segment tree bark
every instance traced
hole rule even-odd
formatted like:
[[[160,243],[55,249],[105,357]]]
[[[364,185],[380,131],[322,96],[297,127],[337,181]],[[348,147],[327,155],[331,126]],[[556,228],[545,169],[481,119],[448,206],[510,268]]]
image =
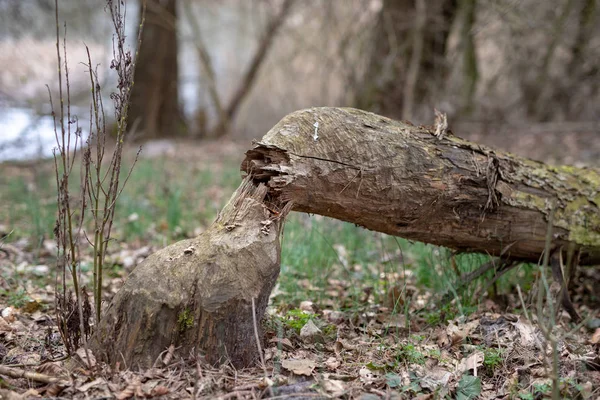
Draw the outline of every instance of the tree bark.
[[[147,368],[153,366],[161,354],[173,344],[177,357],[203,356],[209,362],[214,364],[230,361],[237,367],[252,365],[258,357],[252,313],[252,302],[254,298],[257,321],[263,317],[269,295],[279,274],[281,220],[285,213],[284,209],[276,216],[271,210],[276,206],[270,202],[268,209],[264,204],[267,187],[245,180],[222,211],[213,225],[195,239],[183,240],[153,254],[136,267],[110,305],[92,337],[91,346],[95,354],[112,365],[118,362],[125,368]]]
[[[571,167],[554,167],[468,142],[450,134],[440,140],[433,135],[434,127],[414,126],[355,109],[329,108],[314,108],[290,114],[277,124],[247,155],[241,167],[257,182],[264,182],[269,188],[271,197],[292,205],[293,210],[323,215],[351,222],[376,231],[469,252],[481,252],[522,260],[537,262],[544,250],[549,212],[554,212],[553,227],[553,250],[572,248],[579,253],[581,264],[600,264],[600,173],[594,170]]]
[[[138,50],[138,55],[135,74],[135,83],[132,90],[131,101],[129,108],[129,127],[143,138],[171,137],[178,134],[181,121],[178,103],[178,66],[177,55],[178,51],[176,27],[175,22],[177,18],[177,0],[148,0],[145,23],[142,34],[141,46]]]

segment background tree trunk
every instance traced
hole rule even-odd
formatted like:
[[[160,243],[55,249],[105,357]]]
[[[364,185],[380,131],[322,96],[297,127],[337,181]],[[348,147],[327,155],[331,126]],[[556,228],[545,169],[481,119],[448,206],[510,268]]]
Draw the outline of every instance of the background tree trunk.
[[[462,114],[467,115],[471,113],[473,108],[473,101],[479,76],[476,51],[473,34],[473,30],[475,25],[476,9],[476,0],[460,0],[460,9],[459,13],[460,17],[460,45],[462,53],[462,72],[463,80],[462,101],[460,105]]]
[[[178,49],[176,26],[177,10],[177,0],[148,0],[147,4],[146,19],[142,34],[142,40],[135,72],[135,82],[132,92],[129,114],[130,130],[139,133],[144,138],[170,137],[179,133],[179,125],[181,121],[178,103],[178,63],[177,59]]]
[[[423,104],[443,86],[446,72],[445,54],[448,35],[457,10],[457,0],[442,0],[434,2],[423,2],[419,0],[384,0],[374,31],[367,69],[356,93],[355,104],[358,108],[365,109],[396,119],[409,118],[412,113],[412,105],[405,105],[407,95],[416,104]],[[406,86],[413,89],[407,94]]]

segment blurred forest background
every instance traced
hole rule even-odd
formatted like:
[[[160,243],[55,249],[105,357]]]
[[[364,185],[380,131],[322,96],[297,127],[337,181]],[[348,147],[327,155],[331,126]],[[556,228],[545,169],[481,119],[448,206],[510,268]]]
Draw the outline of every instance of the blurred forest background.
[[[258,139],[286,113],[311,106],[353,106],[417,124],[433,124],[434,108],[447,113],[451,129],[460,136],[550,162],[592,164],[600,157],[600,13],[599,0],[436,0],[148,0],[146,21],[132,99],[129,125],[137,140],[192,138]],[[0,159],[30,157],[37,153],[49,155],[54,142],[46,84],[57,93],[54,0],[0,0]],[[104,88],[115,87],[109,76],[112,47],[111,27],[102,2],[95,0],[60,0],[60,21],[66,21],[72,107],[85,131],[89,110],[89,75],[83,62],[87,61],[84,44],[88,45]],[[140,16],[140,2],[128,0],[126,20],[130,43],[134,47]]]
[[[108,305],[134,267],[160,247],[203,233],[240,183],[240,163],[252,139],[259,139],[289,112],[318,105],[356,107],[419,125],[433,125],[436,109],[447,114],[450,128],[456,136],[549,163],[600,167],[600,0],[148,0],[127,125],[133,145],[125,147],[118,205],[110,200],[112,234],[106,236],[104,249],[96,217],[81,185],[86,159],[73,165],[70,186],[60,183],[51,154],[57,146],[49,93],[59,116],[56,30],[66,37],[66,52],[60,42],[61,59],[68,62],[71,120],[67,126],[80,125],[84,136],[90,131],[90,75],[86,45],[97,72],[107,123],[116,125],[111,94],[118,85],[113,59],[113,26],[104,0],[59,0],[58,27],[55,21],[55,0],[0,0],[0,311],[0,365],[27,366],[66,353],[56,323],[40,314],[56,312],[57,272],[64,263],[55,229],[57,219],[66,216],[63,199],[69,198],[81,213],[77,270],[82,287],[98,284],[95,306]],[[542,367],[561,359],[562,398],[592,398],[600,386],[597,368],[583,365],[582,346],[592,334],[582,328],[578,337],[565,323],[562,337],[567,344],[551,361],[532,338],[534,328],[527,324],[527,335],[499,313],[540,313],[539,269],[531,263],[496,271],[494,258],[480,254],[457,254],[444,248],[412,242],[320,216],[293,213],[287,218],[281,253],[281,275],[271,297],[272,313],[265,324],[268,335],[288,341],[285,358],[312,358],[321,370],[335,355],[343,363],[326,367],[353,381],[336,381],[352,399],[373,386],[361,373],[381,372],[376,387],[410,394],[459,393],[465,381],[455,367],[480,350],[484,388],[480,398],[497,398],[500,392],[524,399],[548,397],[551,390]],[[152,381],[166,386],[174,398],[186,398],[198,388],[207,399],[235,389],[222,371],[202,372],[194,366]],[[572,297],[580,312],[597,323],[599,268],[579,269]],[[297,339],[310,320],[319,325],[329,341],[360,339],[360,347],[323,352]],[[88,373],[64,396],[105,397],[130,387],[130,375],[124,371],[112,380],[117,386],[88,385]],[[127,45],[136,48],[142,5],[141,0],[124,0]],[[267,342],[268,368],[277,366],[282,342]],[[14,320],[6,336],[1,324],[8,308]],[[104,269],[97,267],[96,247],[105,250]],[[254,383],[267,372],[257,369],[245,378]],[[428,383],[439,363],[444,380]],[[482,334],[471,335],[474,319],[481,319]],[[86,233],[99,234],[101,246],[93,247]],[[22,391],[32,388],[28,378],[13,384]],[[592,335],[597,357],[600,328]],[[475,282],[463,287],[464,279],[475,276]],[[460,352],[447,348],[464,342]]]

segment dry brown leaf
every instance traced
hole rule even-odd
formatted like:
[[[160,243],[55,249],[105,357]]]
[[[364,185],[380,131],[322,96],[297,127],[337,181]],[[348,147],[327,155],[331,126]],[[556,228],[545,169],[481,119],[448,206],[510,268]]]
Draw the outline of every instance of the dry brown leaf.
[[[436,336],[437,336],[437,340],[436,341],[437,345],[441,348],[445,348],[449,346],[451,342],[449,335],[445,332],[446,331],[440,330]]]
[[[337,369],[340,365],[340,361],[338,360],[334,357],[330,357],[325,361],[325,365],[328,370],[333,371],[337,370]]]
[[[323,388],[335,398],[342,396],[345,392],[346,390],[344,382],[340,380],[336,380],[332,379],[330,380],[324,380],[322,383]]]
[[[299,309],[305,312],[312,313],[314,313],[313,302],[311,301],[302,301],[300,304]]]
[[[339,325],[340,324],[344,321],[345,316],[343,312],[330,310],[329,309],[327,310],[323,310],[323,315],[326,317],[327,321],[333,324]]]
[[[4,308],[1,313],[1,317],[8,323],[10,323],[14,322],[16,318],[17,312],[15,308],[11,306]]]
[[[150,393],[150,397],[154,397],[167,395],[170,391],[169,390],[166,386],[160,385],[152,389]]]
[[[45,391],[44,394],[49,397],[58,397],[59,394],[64,390],[66,386],[61,384],[56,383],[48,386]]]
[[[600,328],[597,328],[592,336],[590,340],[591,343],[594,344],[600,343]]]
[[[84,347],[77,349],[76,353],[77,355],[86,367],[93,368],[96,364],[96,359],[94,355],[90,349],[86,350]]]
[[[519,317],[519,320],[513,324],[517,329],[519,333],[522,346],[526,348],[532,348],[535,344],[536,338],[535,331],[535,327],[525,320]]]
[[[13,331],[13,329],[6,320],[2,317],[0,317],[0,332],[9,332]]]
[[[133,379],[127,386],[125,389],[115,396],[118,400],[125,400],[135,396],[139,397],[143,397],[143,393],[141,390],[141,382],[137,379]]]
[[[476,351],[467,357],[462,359],[459,364],[458,368],[461,372],[465,372],[469,370],[474,370],[474,371],[482,365],[485,357],[483,351]]]
[[[322,332],[315,324],[310,318],[306,323],[301,329],[300,333],[300,337],[306,342],[314,343],[315,342],[322,342],[323,340],[322,336]]]
[[[25,304],[21,310],[25,313],[32,314],[42,308],[43,304],[35,300],[30,300]]]
[[[40,365],[36,368],[36,372],[48,375],[59,377],[68,377],[68,371],[62,367],[57,363],[52,362],[48,362]]]
[[[81,386],[76,389],[81,392],[85,392],[92,388],[93,387],[101,384],[105,384],[106,383],[105,379],[101,378],[100,378],[95,379],[95,380]]]
[[[175,346],[172,344],[171,344],[168,349],[166,354],[165,355],[163,360],[162,361],[165,366],[168,366],[170,363],[174,354]]]
[[[21,400],[25,399],[25,397],[15,392],[5,389],[0,388],[0,399],[7,400]]]
[[[281,344],[283,350],[290,351],[294,349],[294,347],[291,341],[287,338],[279,338],[275,337],[277,338],[273,338],[268,342],[271,343]]]
[[[307,359],[286,359],[288,360],[283,360],[281,364],[283,368],[292,372],[297,375],[301,375],[310,376],[315,368],[316,366],[315,362],[311,360]]]

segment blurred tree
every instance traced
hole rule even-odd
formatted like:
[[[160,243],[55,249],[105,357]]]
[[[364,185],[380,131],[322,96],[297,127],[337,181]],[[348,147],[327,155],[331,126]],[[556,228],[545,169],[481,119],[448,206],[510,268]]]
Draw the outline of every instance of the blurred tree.
[[[412,119],[416,104],[424,104],[443,89],[447,68],[445,60],[446,45],[452,23],[457,12],[458,0],[441,0],[433,2],[424,0],[384,0],[373,33],[371,50],[366,71],[356,93],[355,106],[398,119]]]
[[[473,38],[473,28],[475,23],[476,11],[476,0],[459,0],[460,9],[457,16],[457,19],[460,25],[460,37],[463,62],[462,65],[463,87],[463,97],[461,106],[463,114],[468,114],[472,112],[473,108],[473,101],[479,74],[476,54],[476,50]]]
[[[260,37],[256,48],[231,98],[228,103],[224,103],[217,88],[216,75],[209,51],[203,39],[199,25],[192,8],[192,0],[183,0],[184,12],[188,19],[195,38],[195,44],[198,54],[200,63],[207,79],[209,94],[217,115],[217,121],[213,128],[204,134],[208,137],[220,137],[228,133],[231,125],[235,118],[243,102],[247,97],[255,83],[261,67],[265,62],[280,29],[289,15],[295,0],[284,0],[280,7],[267,21],[264,31]],[[201,119],[205,119],[205,113],[200,113]]]
[[[182,121],[179,111],[178,96],[178,47],[176,23],[177,19],[177,0],[147,0],[146,18],[142,34],[142,43],[139,49],[135,74],[135,82],[132,93],[129,114],[131,132],[137,132],[144,138],[170,137],[180,133]]]
[[[575,39],[572,43],[571,51],[572,57],[568,65],[567,69],[576,80],[575,84],[568,85],[566,97],[569,101],[568,118],[573,120],[582,119],[581,111],[585,110],[581,103],[585,102],[597,95],[600,88],[600,65],[597,53],[591,50],[591,42],[594,37],[597,37],[599,22],[599,4],[598,0],[580,0],[578,5],[579,9],[577,18]]]

